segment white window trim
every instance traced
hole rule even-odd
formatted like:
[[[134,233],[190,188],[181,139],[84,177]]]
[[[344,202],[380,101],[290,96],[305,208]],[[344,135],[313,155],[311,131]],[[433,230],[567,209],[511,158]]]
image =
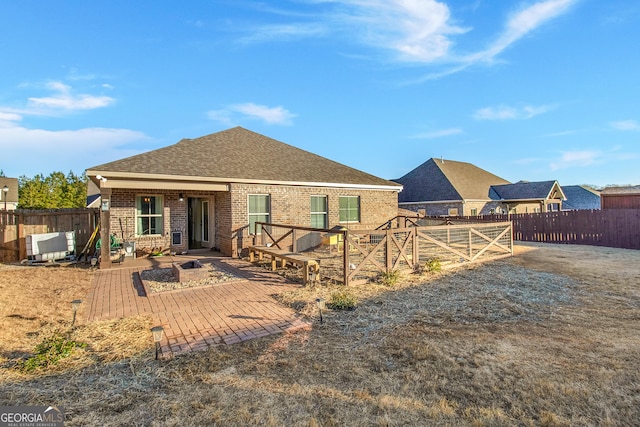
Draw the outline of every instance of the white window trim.
[[[135,224],[134,222],[136,237],[155,237],[162,236],[164,232],[164,196],[160,194],[137,194],[135,200]],[[138,216],[138,200],[143,197],[155,197],[160,199],[160,214],[146,215]],[[141,217],[149,217],[147,218],[155,217],[161,219],[162,228],[161,233],[151,234],[140,234],[138,228],[138,219]]]
[[[251,233],[251,215],[267,215],[268,219],[267,223],[271,221],[271,195],[267,193],[268,194],[260,193],[255,193],[253,194],[247,194],[247,218],[249,226],[248,231],[249,235],[259,235],[262,233],[256,233],[254,229],[254,233]],[[251,196],[266,196],[268,199],[268,212],[260,213],[250,213],[250,203],[249,201]]]
[[[320,215],[320,214],[324,215],[324,228],[328,227],[328,196],[326,195],[311,195],[309,200],[310,200],[310,219],[315,215]],[[324,198],[325,202],[325,210],[320,212],[315,212],[311,210],[312,207],[311,200],[313,197]]]
[[[344,196],[339,196],[339,203],[341,198],[356,198],[358,202],[357,206],[358,212],[358,220],[352,221],[348,220],[344,221],[340,219],[341,210],[340,209],[340,204],[338,204],[339,210],[339,222],[342,223],[360,223],[361,221],[361,214],[362,216],[361,207],[361,197],[357,195],[354,196],[350,195],[342,195]]]

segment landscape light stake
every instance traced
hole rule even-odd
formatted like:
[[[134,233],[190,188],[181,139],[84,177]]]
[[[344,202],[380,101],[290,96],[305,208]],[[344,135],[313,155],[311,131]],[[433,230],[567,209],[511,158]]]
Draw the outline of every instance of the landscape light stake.
[[[322,311],[325,307],[325,300],[321,298],[317,298],[316,300],[316,304],[318,308],[320,317],[320,323],[322,324],[323,322],[323,318]]]
[[[71,302],[72,307],[73,311],[73,318],[71,327],[73,327],[75,324],[77,313],[77,312],[79,308],[82,303],[82,300],[76,299]]]
[[[155,360],[158,360],[158,355],[160,344],[161,339],[162,341],[164,330],[162,326],[156,326],[151,329],[155,345]]]

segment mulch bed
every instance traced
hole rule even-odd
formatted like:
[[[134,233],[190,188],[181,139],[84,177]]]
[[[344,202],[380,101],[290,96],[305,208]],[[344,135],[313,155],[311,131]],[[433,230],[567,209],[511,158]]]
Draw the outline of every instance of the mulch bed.
[[[140,276],[146,289],[152,293],[156,293],[182,289],[215,285],[235,280],[241,279],[241,277],[228,270],[222,268],[211,263],[203,263],[203,268],[208,269],[209,273],[207,278],[199,280],[191,280],[179,282],[175,276],[172,268],[157,268],[141,271]]]

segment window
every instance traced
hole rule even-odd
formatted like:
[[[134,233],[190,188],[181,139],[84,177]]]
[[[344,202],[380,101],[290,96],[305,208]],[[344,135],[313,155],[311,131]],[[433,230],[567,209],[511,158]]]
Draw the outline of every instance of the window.
[[[248,198],[249,233],[250,234],[261,234],[261,228],[256,229],[256,222],[270,222],[270,195],[249,195]]]
[[[327,220],[327,196],[311,196],[311,227],[316,228],[321,228],[326,229],[328,225]]]
[[[162,196],[143,195],[143,196],[136,196],[136,235],[161,235],[163,232],[163,201]]]
[[[448,208],[448,215],[451,216],[457,216],[458,214],[458,209],[456,208]]]
[[[477,208],[472,208],[470,214],[472,216],[477,216]]]
[[[339,196],[339,222],[360,222],[360,198],[357,196]]]

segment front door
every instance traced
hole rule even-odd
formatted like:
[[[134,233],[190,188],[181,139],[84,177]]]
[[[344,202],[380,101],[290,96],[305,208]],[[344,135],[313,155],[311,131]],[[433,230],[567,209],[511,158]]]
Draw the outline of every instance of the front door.
[[[189,249],[211,248],[214,246],[213,241],[213,237],[211,231],[211,208],[209,199],[201,198],[188,198],[188,227]]]

